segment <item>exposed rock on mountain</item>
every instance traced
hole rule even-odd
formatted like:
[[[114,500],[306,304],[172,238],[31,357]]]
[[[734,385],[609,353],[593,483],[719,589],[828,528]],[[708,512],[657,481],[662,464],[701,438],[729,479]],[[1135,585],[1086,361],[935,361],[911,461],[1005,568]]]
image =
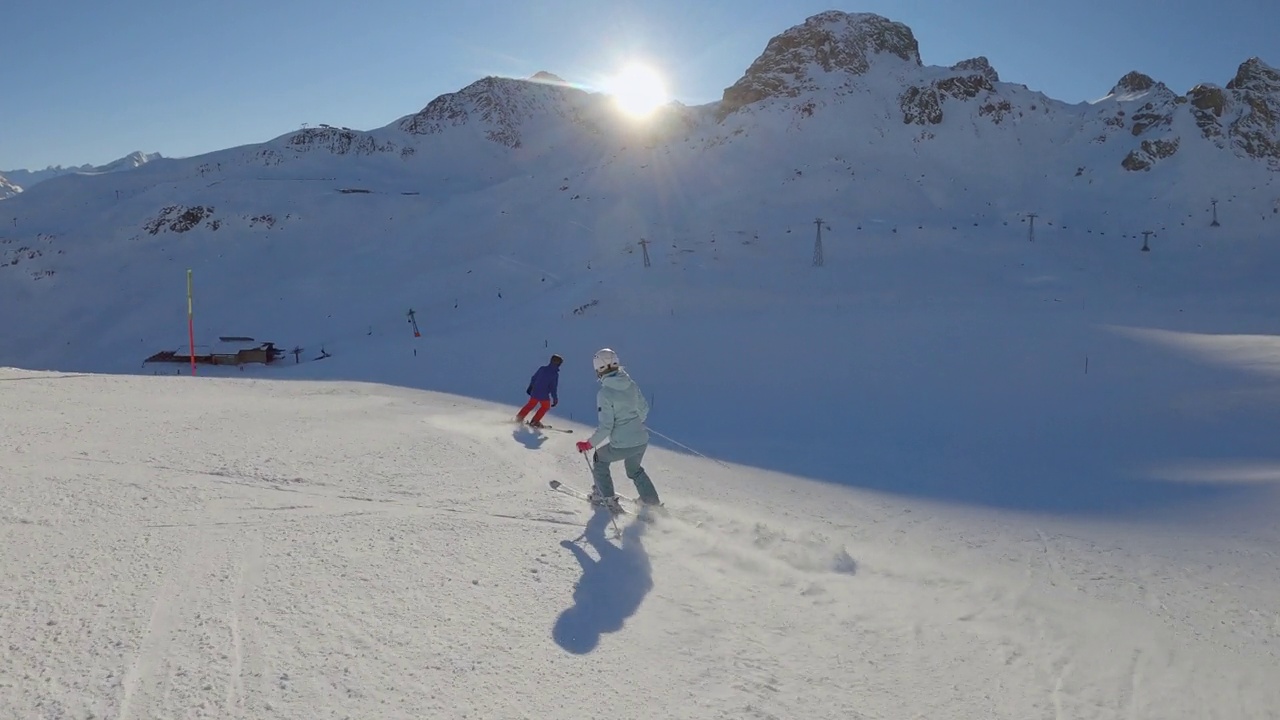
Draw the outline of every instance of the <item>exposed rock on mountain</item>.
[[[458,92],[439,96],[421,111],[400,121],[400,129],[415,136],[437,134],[448,128],[474,123],[482,126],[488,139],[514,149],[522,146],[522,125],[538,116],[553,115],[574,122],[579,120],[578,108],[588,94],[584,91],[546,82],[536,82],[489,76],[470,85]]]
[[[971,73],[975,72],[982,75],[991,83],[1001,82],[997,72],[990,64],[988,59],[984,56],[980,56],[975,58],[964,60],[952,66],[950,69],[958,72]]]
[[[22,188],[8,180],[2,175],[0,175],[0,200],[2,200],[22,192]]]
[[[745,106],[770,97],[795,97],[805,90],[816,90],[824,86],[815,75],[815,69],[824,73],[865,74],[880,59],[889,58],[919,66],[921,62],[917,42],[911,30],[905,25],[873,14],[853,14],[831,11],[816,15],[770,40],[763,52],[736,83],[725,90],[718,110],[721,118]]]

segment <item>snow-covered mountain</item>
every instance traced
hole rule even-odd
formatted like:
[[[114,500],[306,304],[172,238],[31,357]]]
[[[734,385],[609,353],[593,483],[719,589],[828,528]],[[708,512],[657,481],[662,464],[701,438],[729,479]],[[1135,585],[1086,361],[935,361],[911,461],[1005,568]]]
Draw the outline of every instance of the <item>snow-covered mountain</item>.
[[[0,200],[46,180],[73,173],[101,173],[114,172],[134,168],[164,157],[159,153],[144,153],[137,151],[111,162],[100,166],[88,164],[75,167],[50,166],[42,170],[19,169],[0,172]],[[18,189],[8,194],[5,193],[5,184]]]
[[[0,200],[8,198],[22,192],[22,188],[8,180],[4,175],[0,174]]]
[[[306,304],[316,277],[347,277],[356,293],[366,287],[348,272],[347,252],[370,253],[367,271],[403,279],[393,290],[413,299],[408,262],[430,262],[428,273],[496,257],[522,255],[560,275],[589,258],[599,264],[642,238],[664,244],[730,230],[779,240],[821,216],[850,232],[894,237],[937,231],[991,235],[1036,214],[1040,228],[1118,239],[1151,230],[1163,238],[1192,233],[1221,212],[1220,236],[1266,237],[1280,221],[1278,74],[1259,59],[1246,60],[1226,87],[1199,86],[1184,96],[1140,73],[1128,73],[1100,102],[1069,105],[1007,81],[981,56],[946,67],[923,66],[910,28],[879,16],[826,11],[776,36],[717,103],[692,108],[673,103],[645,122],[623,119],[605,96],[572,86],[548,72],[527,80],[487,77],[370,132],[324,126],[287,133],[267,142],[157,163],[138,153],[114,165],[138,165],[129,172],[77,172],[47,180],[6,201],[0,231],[0,292],[35,305],[35,313],[9,319],[20,342],[0,350],[2,362],[117,369],[129,365],[112,321],[97,322],[76,335],[72,351],[44,342],[45,327],[71,328],[90,302],[109,318],[135,316],[129,330],[149,345],[168,332],[172,321],[143,317],[165,299],[156,274],[191,265],[203,276],[242,279],[233,304],[215,305],[232,318],[246,315],[238,303],[254,303],[256,323],[293,325],[320,306]],[[118,315],[103,308],[102,284],[127,288],[132,300]],[[346,314],[340,293],[317,301]],[[287,267],[262,260],[263,251],[290,258]]]
[[[444,169],[452,186],[488,186],[530,170],[558,188],[573,176],[643,162],[636,151],[643,148],[670,156],[674,174],[716,168],[799,181],[803,172],[842,170],[823,190],[864,198],[855,166],[898,195],[927,196],[940,214],[962,221],[975,214],[974,199],[1024,211],[1038,210],[1098,218],[1130,210],[1130,194],[1202,209],[1212,196],[1237,198],[1266,214],[1280,199],[1272,171],[1280,169],[1280,74],[1258,58],[1248,59],[1226,86],[1200,85],[1182,96],[1139,72],[1127,73],[1100,102],[1070,105],[1005,81],[983,56],[944,67],[922,66],[915,38],[907,26],[872,14],[821,13],[777,36],[717,103],[691,108],[674,103],[648,123],[630,123],[617,116],[605,97],[570,86],[547,72],[526,80],[490,77],[434,100],[420,111],[368,132],[325,126],[290,133],[271,141],[171,163],[155,175],[171,187],[172,203],[154,197],[147,210],[188,203],[179,196],[216,178],[223,184],[257,183],[257,169],[325,166],[321,175],[342,178],[369,165],[358,157],[380,158],[380,173],[403,177],[405,185],[423,185]],[[36,176],[9,172],[8,181],[29,190]],[[135,191],[108,177],[89,187]],[[136,153],[115,164],[136,165],[152,157]],[[753,195],[759,186],[752,182],[730,195]],[[290,199],[282,195],[274,214],[287,214]],[[41,177],[84,169],[43,171]]]

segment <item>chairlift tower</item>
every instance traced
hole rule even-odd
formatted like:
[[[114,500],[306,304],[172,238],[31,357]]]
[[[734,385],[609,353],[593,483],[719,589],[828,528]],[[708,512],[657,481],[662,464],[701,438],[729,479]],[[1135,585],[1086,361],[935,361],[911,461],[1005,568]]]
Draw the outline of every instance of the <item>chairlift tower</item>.
[[[421,337],[419,329],[416,321],[415,312],[413,309],[409,309],[407,313],[408,321],[412,328],[415,337]]]
[[[821,217],[814,220],[816,227],[816,236],[812,263],[814,267],[820,267],[824,266],[824,255],[822,241],[822,231],[825,224]],[[830,230],[829,225],[826,229]]]

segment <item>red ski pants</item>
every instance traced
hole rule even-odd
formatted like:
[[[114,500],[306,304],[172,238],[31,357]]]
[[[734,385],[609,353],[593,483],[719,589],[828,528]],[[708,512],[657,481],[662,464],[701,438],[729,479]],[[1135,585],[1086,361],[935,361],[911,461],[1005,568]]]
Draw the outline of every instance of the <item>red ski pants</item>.
[[[537,411],[530,421],[534,423],[540,422],[549,409],[550,405],[550,401],[545,399],[539,399],[531,397],[524,407],[520,410],[516,417],[523,422],[526,415],[537,405],[539,406]]]

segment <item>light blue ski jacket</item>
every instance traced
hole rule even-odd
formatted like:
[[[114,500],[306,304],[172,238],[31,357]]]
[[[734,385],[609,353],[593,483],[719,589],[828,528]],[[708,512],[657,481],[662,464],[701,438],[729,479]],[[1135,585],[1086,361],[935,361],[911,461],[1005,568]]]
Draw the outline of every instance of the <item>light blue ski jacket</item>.
[[[644,424],[647,418],[649,406],[638,386],[624,370],[620,369],[601,378],[601,387],[597,393],[598,427],[589,440],[593,447],[598,447],[607,437],[611,446],[619,449],[638,447],[649,442],[649,433]]]

